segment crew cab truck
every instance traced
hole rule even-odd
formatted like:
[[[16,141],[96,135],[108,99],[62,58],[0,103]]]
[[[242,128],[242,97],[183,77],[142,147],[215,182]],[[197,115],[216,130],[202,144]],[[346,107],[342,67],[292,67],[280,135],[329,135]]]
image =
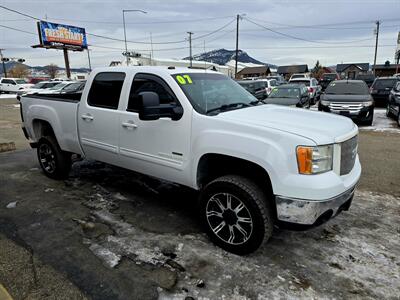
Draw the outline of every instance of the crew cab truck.
[[[238,84],[223,74],[212,71],[170,67],[150,67],[141,66],[102,68],[92,71],[79,100],[69,95],[67,99],[60,95],[26,95],[21,98],[23,130],[37,151],[38,160],[45,175],[56,179],[68,176],[71,166],[71,155],[75,154],[125,168],[195,189],[200,191],[198,201],[199,215],[211,240],[228,251],[238,254],[246,254],[254,251],[271,236],[274,224],[285,222],[307,225],[319,224],[349,208],[361,173],[361,168],[357,153],[358,127],[349,119],[339,116],[261,103]]]

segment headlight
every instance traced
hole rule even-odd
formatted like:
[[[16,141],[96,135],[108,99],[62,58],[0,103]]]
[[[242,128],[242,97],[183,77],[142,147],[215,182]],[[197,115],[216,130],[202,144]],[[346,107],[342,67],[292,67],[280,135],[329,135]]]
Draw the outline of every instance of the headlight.
[[[363,107],[368,107],[373,105],[373,101],[365,101],[367,102],[362,102]]]
[[[329,106],[330,102],[329,101],[322,100],[321,99],[320,104],[324,106]]]
[[[317,146],[313,147],[309,146],[298,146],[296,150],[297,154],[298,169],[300,174],[305,174],[309,175],[312,174],[316,174],[326,172],[332,170],[333,158],[333,145],[325,145],[323,146]]]

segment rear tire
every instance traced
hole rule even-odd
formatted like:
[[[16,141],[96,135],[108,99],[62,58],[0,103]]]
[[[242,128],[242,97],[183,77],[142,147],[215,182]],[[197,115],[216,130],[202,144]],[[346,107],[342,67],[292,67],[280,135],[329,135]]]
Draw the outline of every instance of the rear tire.
[[[45,175],[50,178],[55,179],[63,179],[67,178],[72,165],[71,158],[71,154],[67,152],[61,150],[56,140],[53,136],[44,136],[39,140],[37,148],[37,154],[39,163]]]
[[[266,195],[263,190],[250,180],[240,176],[232,175],[228,175],[216,179],[208,184],[203,190],[200,196],[200,216],[203,224],[210,239],[217,245],[227,251],[240,255],[248,254],[256,250],[271,237],[273,229],[273,222],[271,214],[271,209],[268,204]]]
[[[392,113],[390,111],[390,105],[388,104],[386,108],[386,116],[390,118],[392,117]]]

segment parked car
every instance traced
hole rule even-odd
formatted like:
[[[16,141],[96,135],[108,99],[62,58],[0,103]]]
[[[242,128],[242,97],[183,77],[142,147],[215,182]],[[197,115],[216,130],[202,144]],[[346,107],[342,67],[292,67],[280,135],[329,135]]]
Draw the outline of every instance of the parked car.
[[[266,96],[269,96],[271,92],[274,87],[278,86],[277,81],[274,79],[261,79],[258,81],[264,82],[266,94]]]
[[[396,83],[396,84],[391,91],[390,96],[389,94],[389,99],[387,107],[386,114],[388,117],[392,117],[396,120],[399,127],[400,127],[400,81]]]
[[[83,90],[85,83],[85,81],[69,81],[65,82],[60,82],[52,87],[50,88],[39,91],[37,94],[56,94],[73,93],[78,92]],[[57,83],[57,80],[53,82]]]
[[[277,83],[277,85],[278,85],[286,84],[287,83],[283,76],[277,75],[272,75],[274,76],[269,76],[265,79],[275,79]]]
[[[321,86],[321,91],[324,91],[329,84],[331,82],[335,80],[341,79],[337,73],[324,73],[321,77],[319,81],[319,85]]]
[[[17,93],[18,90],[31,87],[34,85],[32,84],[27,83],[24,79],[14,78],[1,78],[0,81],[0,92],[5,93]]]
[[[218,72],[186,68],[142,67],[112,67],[95,69],[91,72],[81,98],[66,101],[63,94],[47,97],[38,94],[21,96],[21,113],[24,134],[37,149],[38,160],[44,174],[50,178],[59,179],[67,177],[72,165],[71,154],[126,168],[200,191],[199,198],[186,198],[199,206],[198,213],[211,240],[227,251],[242,255],[254,251],[271,237],[274,226],[286,222],[308,225],[318,225],[350,207],[356,186],[361,174],[361,168],[357,152],[358,127],[351,121],[338,116],[274,105],[263,105],[253,96],[228,77]]]
[[[396,73],[392,76],[396,77],[400,77],[400,73]]]
[[[364,123],[367,125],[372,125],[374,112],[374,101],[369,92],[367,84],[363,81],[359,80],[340,80],[331,82],[321,97],[318,108],[321,111],[329,112],[349,117],[354,120]]]
[[[289,81],[293,79],[298,79],[298,78],[302,79],[306,78],[310,78],[310,77],[309,73],[296,73],[292,74],[289,80]]]
[[[275,104],[289,106],[301,107],[305,107],[310,108],[310,99],[308,90],[305,85],[291,84],[284,84],[286,85],[281,85],[273,88],[271,93],[267,99],[263,101],[268,104]]]
[[[249,92],[258,99],[261,100],[265,99],[267,96],[266,86],[265,82],[258,80],[241,80],[236,82],[238,83]]]
[[[358,74],[355,79],[358,80],[362,80],[366,83],[368,87],[372,87],[371,86],[373,83],[375,79],[375,76],[372,74]]]
[[[396,83],[400,81],[400,77],[379,77],[378,79],[377,77],[370,88],[370,91],[373,98],[374,99],[377,106],[382,106],[386,107],[388,103],[390,92],[395,85]]]
[[[27,94],[28,93],[34,93],[39,92],[52,87],[60,83],[53,81],[42,81],[37,83],[31,87],[23,88],[17,91],[17,95]]]
[[[321,87],[318,83],[318,81],[314,78],[296,78],[290,80],[289,83],[294,84],[302,84],[307,86],[309,92],[310,100],[311,104],[314,105],[319,99],[321,92]]]

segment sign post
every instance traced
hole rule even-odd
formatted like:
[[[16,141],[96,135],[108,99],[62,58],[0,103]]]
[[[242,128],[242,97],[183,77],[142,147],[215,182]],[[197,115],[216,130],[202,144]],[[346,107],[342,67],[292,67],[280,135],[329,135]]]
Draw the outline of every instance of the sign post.
[[[60,24],[43,21],[39,21],[37,24],[40,44],[32,46],[34,48],[39,48],[52,49],[63,50],[65,64],[66,74],[69,79],[71,76],[68,53],[68,51],[82,51],[88,48],[85,30],[84,28],[67,25]]]

